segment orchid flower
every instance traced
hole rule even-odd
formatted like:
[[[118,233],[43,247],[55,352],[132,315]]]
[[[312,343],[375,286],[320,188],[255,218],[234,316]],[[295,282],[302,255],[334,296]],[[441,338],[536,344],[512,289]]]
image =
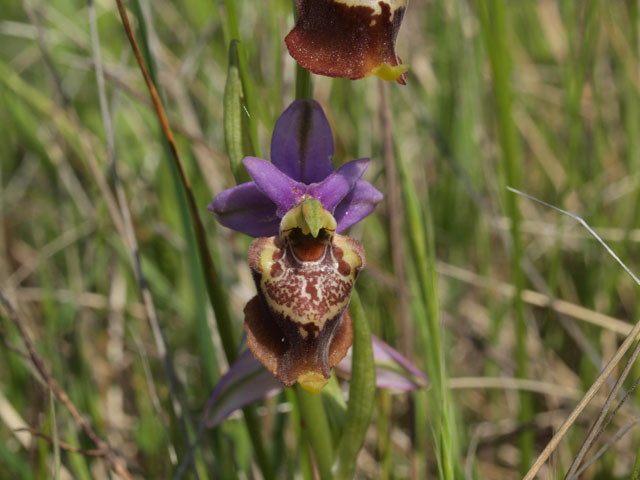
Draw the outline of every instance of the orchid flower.
[[[364,250],[357,240],[338,234],[371,213],[383,196],[371,184],[361,178],[368,164],[368,159],[351,160],[333,172],[331,160],[334,150],[331,129],[319,104],[312,100],[297,100],[279,118],[274,129],[271,146],[271,162],[249,156],[242,161],[254,180],[221,192],[208,207],[221,224],[257,238],[249,249],[249,262],[258,293],[244,308],[247,345],[255,357],[283,385],[290,386],[297,382],[304,388],[318,394],[330,378],[330,369],[343,361],[353,341],[352,321],[347,308],[355,281],[365,263]],[[256,370],[244,355],[240,363],[233,366],[229,374],[236,368],[242,377],[243,369]],[[272,389],[274,384],[261,376],[261,381],[251,385],[255,391]]]
[[[274,129],[271,146],[271,162],[248,156],[243,162],[254,181],[222,191],[208,207],[221,224],[258,238],[250,247],[249,260],[258,293],[245,307],[245,325],[247,344],[257,359],[285,385],[292,385],[297,381],[308,390],[318,393],[326,383],[331,370],[346,354],[353,337],[350,317],[347,308],[357,275],[364,265],[364,250],[358,241],[338,234],[371,213],[383,196],[372,185],[360,178],[369,163],[368,159],[351,160],[333,172],[331,161],[334,149],[330,126],[319,104],[312,100],[297,100],[279,118]]]
[[[286,44],[291,55],[300,65],[314,73],[327,76],[347,78],[353,80],[375,75],[389,81],[395,80],[402,84],[406,84],[406,73],[408,69],[395,54],[395,42],[407,5],[407,0],[297,0],[298,21],[285,40]]]

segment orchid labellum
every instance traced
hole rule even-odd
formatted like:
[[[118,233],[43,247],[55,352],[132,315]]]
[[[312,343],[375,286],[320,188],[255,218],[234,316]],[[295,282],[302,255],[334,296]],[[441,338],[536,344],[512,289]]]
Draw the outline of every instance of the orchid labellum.
[[[316,74],[355,80],[373,75],[377,75],[386,80],[405,84],[408,66],[403,64],[395,52],[395,42],[407,5],[407,0],[297,0],[298,21],[285,40],[286,44],[291,55],[301,66]]]

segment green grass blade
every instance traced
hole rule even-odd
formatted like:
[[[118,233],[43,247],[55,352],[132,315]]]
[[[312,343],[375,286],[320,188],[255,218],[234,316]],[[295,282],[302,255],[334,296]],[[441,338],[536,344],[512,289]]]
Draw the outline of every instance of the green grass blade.
[[[522,266],[522,250],[520,230],[521,216],[515,196],[507,194],[505,189],[508,185],[518,189],[521,175],[520,171],[521,157],[518,137],[512,111],[512,102],[510,56],[507,47],[509,40],[507,32],[506,3],[501,0],[480,0],[478,6],[482,30],[491,65],[497,111],[498,130],[503,159],[499,164],[501,194],[505,211],[510,219],[512,281],[515,287],[514,304],[516,339],[516,354],[517,374],[519,378],[528,378],[528,358],[526,348],[527,330],[524,315],[524,307],[522,296],[524,281]],[[534,438],[531,428],[525,428],[519,437],[520,469],[522,475],[526,473],[533,458]],[[533,415],[532,399],[530,393],[520,392],[520,403],[519,420],[522,425],[528,425]]]
[[[428,204],[423,213],[415,188],[399,152],[397,153],[398,164],[405,197],[408,236],[410,240],[411,252],[415,267],[422,301],[426,315],[426,329],[423,325],[419,330],[423,336],[422,340],[427,351],[425,360],[427,371],[432,382],[432,396],[435,408],[434,429],[438,465],[442,478],[449,479],[457,478],[457,474],[461,469],[458,458],[457,431],[453,402],[447,383],[447,372],[438,299],[438,283],[435,268],[435,248],[431,216]]]

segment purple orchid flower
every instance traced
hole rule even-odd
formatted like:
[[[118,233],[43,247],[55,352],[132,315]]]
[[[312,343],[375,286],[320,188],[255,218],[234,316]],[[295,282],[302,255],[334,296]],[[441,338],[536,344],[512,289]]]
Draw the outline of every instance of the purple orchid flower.
[[[208,427],[212,428],[218,425],[234,412],[257,401],[269,398],[280,392],[284,387],[252,354],[249,350],[245,350],[238,358],[218,383],[206,407],[204,416]],[[377,337],[372,335],[373,352],[376,371],[376,384],[378,388],[385,388],[395,392],[410,391],[427,388],[429,384],[427,376],[413,365],[409,360]],[[351,372],[351,348],[348,354],[336,367],[337,376],[348,378]]]
[[[370,214],[383,197],[381,193],[361,177],[369,163],[369,159],[352,160],[334,171],[331,160],[334,150],[334,146],[330,126],[319,104],[315,100],[304,99],[295,101],[278,119],[273,132],[271,146],[271,162],[256,157],[246,157],[243,162],[254,181],[242,184],[220,193],[207,208],[222,225],[254,237],[269,237],[278,235],[280,221],[285,214],[306,198],[312,197],[320,201],[323,208],[333,215],[337,223],[337,233],[344,231]]]
[[[347,308],[355,281],[365,264],[364,250],[358,241],[339,234],[371,213],[383,195],[361,177],[369,163],[369,159],[352,160],[334,171],[331,163],[334,147],[329,124],[319,104],[312,100],[296,100],[279,118],[273,131],[270,161],[248,156],[242,161],[254,180],[221,192],[208,207],[221,224],[257,238],[249,249],[249,262],[258,293],[246,306],[244,324],[247,335],[247,345],[257,359],[283,384],[289,386],[297,382],[304,388],[318,394],[326,384],[331,371],[345,356],[353,341],[352,322]]]

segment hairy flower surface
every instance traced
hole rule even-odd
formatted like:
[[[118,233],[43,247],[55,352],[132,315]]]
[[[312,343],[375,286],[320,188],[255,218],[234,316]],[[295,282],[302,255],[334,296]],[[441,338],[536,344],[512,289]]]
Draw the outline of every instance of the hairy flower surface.
[[[395,42],[407,5],[407,0],[297,0],[298,19],[294,28],[285,39],[286,44],[291,55],[300,65],[314,73],[327,76],[347,78],[353,80],[375,75],[390,81],[395,80],[405,85],[407,65],[403,65],[395,53]]]
[[[272,138],[271,153],[272,162],[249,156],[243,162],[254,181],[221,192],[208,208],[223,225],[258,238],[252,244],[249,253],[249,261],[258,292],[245,308],[245,326],[248,346],[258,360],[285,385],[293,385],[296,381],[309,390],[318,393],[330,377],[330,369],[344,358],[353,340],[351,321],[347,308],[355,281],[364,264],[364,249],[356,240],[338,234],[371,213],[383,196],[372,185],[360,178],[369,163],[368,159],[352,160],[334,171],[330,160],[334,150],[330,127],[319,104],[312,100],[297,100],[277,120]]]

